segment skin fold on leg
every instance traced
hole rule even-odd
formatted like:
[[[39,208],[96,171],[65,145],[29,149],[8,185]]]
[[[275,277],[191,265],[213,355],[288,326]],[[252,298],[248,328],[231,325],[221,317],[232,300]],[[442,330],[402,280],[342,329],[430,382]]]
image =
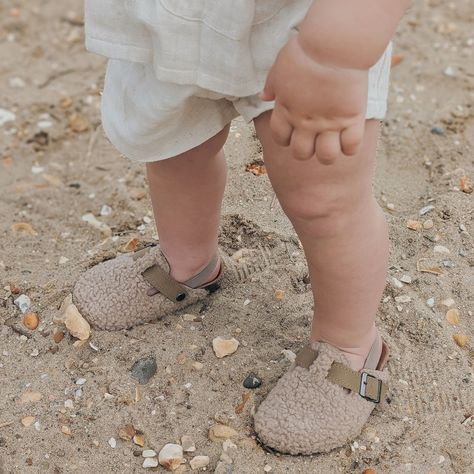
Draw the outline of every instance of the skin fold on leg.
[[[389,250],[387,224],[383,213],[373,195],[372,182],[375,155],[379,126],[378,121],[370,120],[366,122],[363,146],[358,155],[352,157],[340,156],[333,165],[323,165],[315,157],[306,161],[295,160],[288,148],[276,144],[272,138],[270,127],[271,112],[267,112],[254,119],[255,127],[264,151],[264,159],[270,180],[283,209],[293,225],[303,246],[308,264],[315,304],[311,335],[311,341],[324,341],[344,351],[353,369],[360,370],[377,334],[374,323],[377,310],[385,286]]]
[[[207,266],[217,251],[217,240],[222,201],[226,180],[227,168],[222,148],[228,135],[229,126],[226,126],[221,132],[197,147],[175,157],[147,164],[147,173],[154,215],[162,251],[170,264],[172,277],[179,281],[183,282],[197,274]],[[214,272],[209,275],[209,281],[218,275],[219,263]]]

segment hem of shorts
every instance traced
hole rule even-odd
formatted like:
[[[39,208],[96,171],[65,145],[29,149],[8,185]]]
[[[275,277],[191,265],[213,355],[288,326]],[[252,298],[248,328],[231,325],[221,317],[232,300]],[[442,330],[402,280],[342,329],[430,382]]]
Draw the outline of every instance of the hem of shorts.
[[[373,119],[382,120],[385,118],[387,111],[387,100],[369,100],[368,103],[366,115],[366,120]]]
[[[106,136],[115,148],[124,156],[132,162],[141,163],[150,163],[172,158],[188,151],[200,145],[214,136],[218,133],[235,118],[239,115],[236,111],[235,113],[229,113],[227,118],[223,118],[223,123],[209,129],[204,136],[196,134],[196,140],[188,141],[185,146],[161,154],[157,153],[152,155],[136,153],[136,149],[132,148],[123,141],[118,134],[117,134],[111,129],[106,128],[102,122],[102,126]]]
[[[128,44],[123,44],[115,42],[110,42],[106,40],[89,36],[87,36],[85,42],[85,46],[88,51],[92,53],[107,57],[109,59],[114,59],[142,63],[152,63],[152,51],[148,48],[144,48],[139,46]]]

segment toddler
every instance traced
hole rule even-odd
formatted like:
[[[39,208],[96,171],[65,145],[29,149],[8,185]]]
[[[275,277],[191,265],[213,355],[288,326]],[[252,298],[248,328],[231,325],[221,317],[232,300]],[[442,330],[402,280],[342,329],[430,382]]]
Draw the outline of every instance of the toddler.
[[[263,443],[283,453],[306,454],[329,451],[359,434],[375,405],[383,401],[386,391],[388,350],[373,322],[385,283],[388,257],[387,227],[384,216],[373,195],[371,184],[379,122],[385,115],[390,64],[390,40],[410,0],[86,0],[86,33],[88,50],[109,57],[102,106],[103,127],[111,142],[129,159],[145,163],[160,245],[99,264],[81,276],[74,290],[74,300],[85,317],[97,328],[111,330],[129,328],[180,310],[217,290],[223,269],[218,255],[217,240],[222,197],[227,176],[223,150],[231,120],[239,115],[253,122],[261,144],[270,181],[303,246],[317,302],[308,345],[299,352],[295,362],[259,406],[255,416],[255,430]]]

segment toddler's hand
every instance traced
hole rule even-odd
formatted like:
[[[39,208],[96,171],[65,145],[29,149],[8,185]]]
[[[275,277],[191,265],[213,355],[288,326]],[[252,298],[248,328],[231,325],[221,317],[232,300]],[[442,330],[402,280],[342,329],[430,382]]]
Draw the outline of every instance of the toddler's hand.
[[[290,147],[295,158],[303,160],[315,156],[322,164],[332,164],[340,155],[356,155],[363,140],[368,88],[368,71],[355,69],[337,67],[321,64],[306,54],[297,37],[292,37],[280,52],[268,75],[264,90],[261,95],[262,99],[267,101],[276,100],[270,123],[273,137],[278,144]]]

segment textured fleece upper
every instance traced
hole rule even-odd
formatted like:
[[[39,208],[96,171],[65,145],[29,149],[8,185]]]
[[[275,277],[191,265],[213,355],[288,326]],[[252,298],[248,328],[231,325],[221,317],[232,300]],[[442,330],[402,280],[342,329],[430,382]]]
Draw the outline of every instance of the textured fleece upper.
[[[142,256],[134,260],[134,254],[125,254],[99,264],[86,271],[77,281],[73,294],[74,302],[81,313],[91,325],[99,329],[112,330],[124,329],[155,320],[192,304],[208,294],[206,290],[186,288],[187,296],[182,302],[172,302],[159,293],[149,297],[147,293],[152,287],[142,276],[143,271],[156,263],[169,273],[169,266],[158,246],[151,248]]]
[[[293,365],[290,369],[277,383],[259,407],[255,415],[255,430],[263,443],[283,453],[295,454],[312,454],[329,451],[342,445],[350,439],[358,435],[366,422],[375,405],[363,398],[358,394],[347,390],[327,380],[326,376],[334,360],[349,365],[349,363],[343,353],[333,346],[323,343],[313,343],[312,348],[318,352],[317,358],[308,369]],[[388,380],[388,371],[365,370],[363,371],[376,376],[385,382]]]

